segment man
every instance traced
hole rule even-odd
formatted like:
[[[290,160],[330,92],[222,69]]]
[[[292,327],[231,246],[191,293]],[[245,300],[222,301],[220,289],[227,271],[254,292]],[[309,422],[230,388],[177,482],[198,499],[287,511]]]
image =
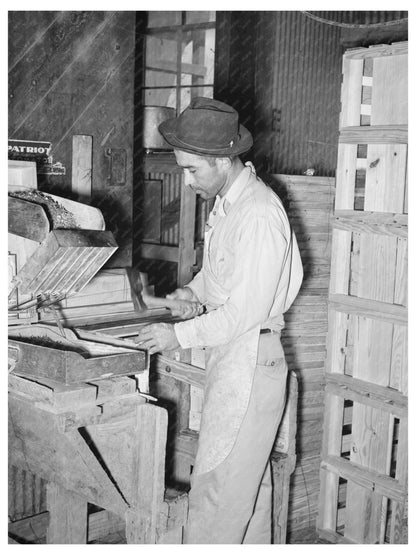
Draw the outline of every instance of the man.
[[[205,199],[217,198],[206,227],[203,268],[186,287],[177,290],[168,297],[190,301],[187,308],[180,316],[185,320],[174,324],[161,323],[147,326],[140,332],[139,342],[152,353],[178,348],[206,347],[206,381],[197,455],[191,481],[188,522],[185,532],[184,543],[250,543],[271,544],[271,475],[269,459],[285,403],[287,368],[280,340],[284,312],[289,308],[299,290],[303,274],[297,243],[279,198],[257,176],[251,163],[243,164],[238,155],[250,149],[253,140],[250,132],[238,122],[238,113],[228,105],[212,99],[199,97],[192,100],[190,106],[178,117],[162,123],[158,129],[173,148],[177,163],[183,168],[184,182]],[[200,315],[201,304],[207,311]]]

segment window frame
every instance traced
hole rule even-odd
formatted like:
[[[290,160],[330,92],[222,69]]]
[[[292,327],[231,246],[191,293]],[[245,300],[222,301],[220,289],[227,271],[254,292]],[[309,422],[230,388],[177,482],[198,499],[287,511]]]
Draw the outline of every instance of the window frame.
[[[144,82],[142,86],[142,99],[146,90],[154,90],[175,89],[176,93],[176,113],[178,114],[184,109],[181,105],[181,91],[186,89],[210,87],[214,95],[215,67],[215,56],[216,52],[214,52],[214,70],[212,83],[194,84],[182,84],[182,64],[182,52],[183,38],[186,33],[191,31],[214,29],[217,34],[217,12],[215,12],[215,20],[210,22],[192,23],[186,23],[186,11],[180,11],[181,15],[181,23],[176,25],[171,25],[152,27],[145,26],[145,37],[150,36],[156,36],[162,33],[170,32],[175,35],[177,47],[176,58],[176,72],[172,71],[176,76],[176,85],[146,86],[146,72],[149,68],[151,71],[169,73],[167,69],[160,69],[147,66],[146,45],[144,56]]]

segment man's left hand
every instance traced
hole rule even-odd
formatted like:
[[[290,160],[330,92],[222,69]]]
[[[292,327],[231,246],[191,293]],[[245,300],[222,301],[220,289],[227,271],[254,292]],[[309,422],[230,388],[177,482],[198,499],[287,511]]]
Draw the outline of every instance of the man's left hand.
[[[173,324],[163,323],[157,323],[145,326],[141,329],[135,341],[139,346],[147,350],[152,354],[165,350],[173,350],[179,347],[180,345],[177,339]]]

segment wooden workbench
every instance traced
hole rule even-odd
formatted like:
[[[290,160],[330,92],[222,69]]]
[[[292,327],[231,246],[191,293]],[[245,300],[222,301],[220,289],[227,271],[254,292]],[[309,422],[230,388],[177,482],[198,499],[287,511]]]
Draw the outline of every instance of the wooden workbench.
[[[67,385],[44,378],[32,378],[9,374],[9,464],[39,476],[47,481],[47,508],[49,512],[49,523],[47,531],[47,544],[87,543],[87,507],[89,503],[102,508],[124,520],[127,543],[179,543],[187,509],[187,499],[184,495],[172,505],[165,497],[164,475],[167,416],[165,409],[150,403],[139,393],[135,377],[124,376],[76,384]]]

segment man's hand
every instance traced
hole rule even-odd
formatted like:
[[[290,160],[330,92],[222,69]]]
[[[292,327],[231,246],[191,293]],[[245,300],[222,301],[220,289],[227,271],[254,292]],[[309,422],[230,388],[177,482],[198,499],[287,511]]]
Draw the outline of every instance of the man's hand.
[[[173,293],[166,295],[166,298],[171,300],[186,301],[182,303],[178,303],[177,308],[170,308],[172,316],[181,318],[182,319],[188,319],[193,318],[203,313],[204,309],[193,292],[189,287],[185,287],[176,289]]]
[[[150,355],[165,350],[174,350],[180,346],[175,333],[173,324],[163,323],[158,323],[145,326],[141,329],[135,341],[141,347],[149,351]]]

